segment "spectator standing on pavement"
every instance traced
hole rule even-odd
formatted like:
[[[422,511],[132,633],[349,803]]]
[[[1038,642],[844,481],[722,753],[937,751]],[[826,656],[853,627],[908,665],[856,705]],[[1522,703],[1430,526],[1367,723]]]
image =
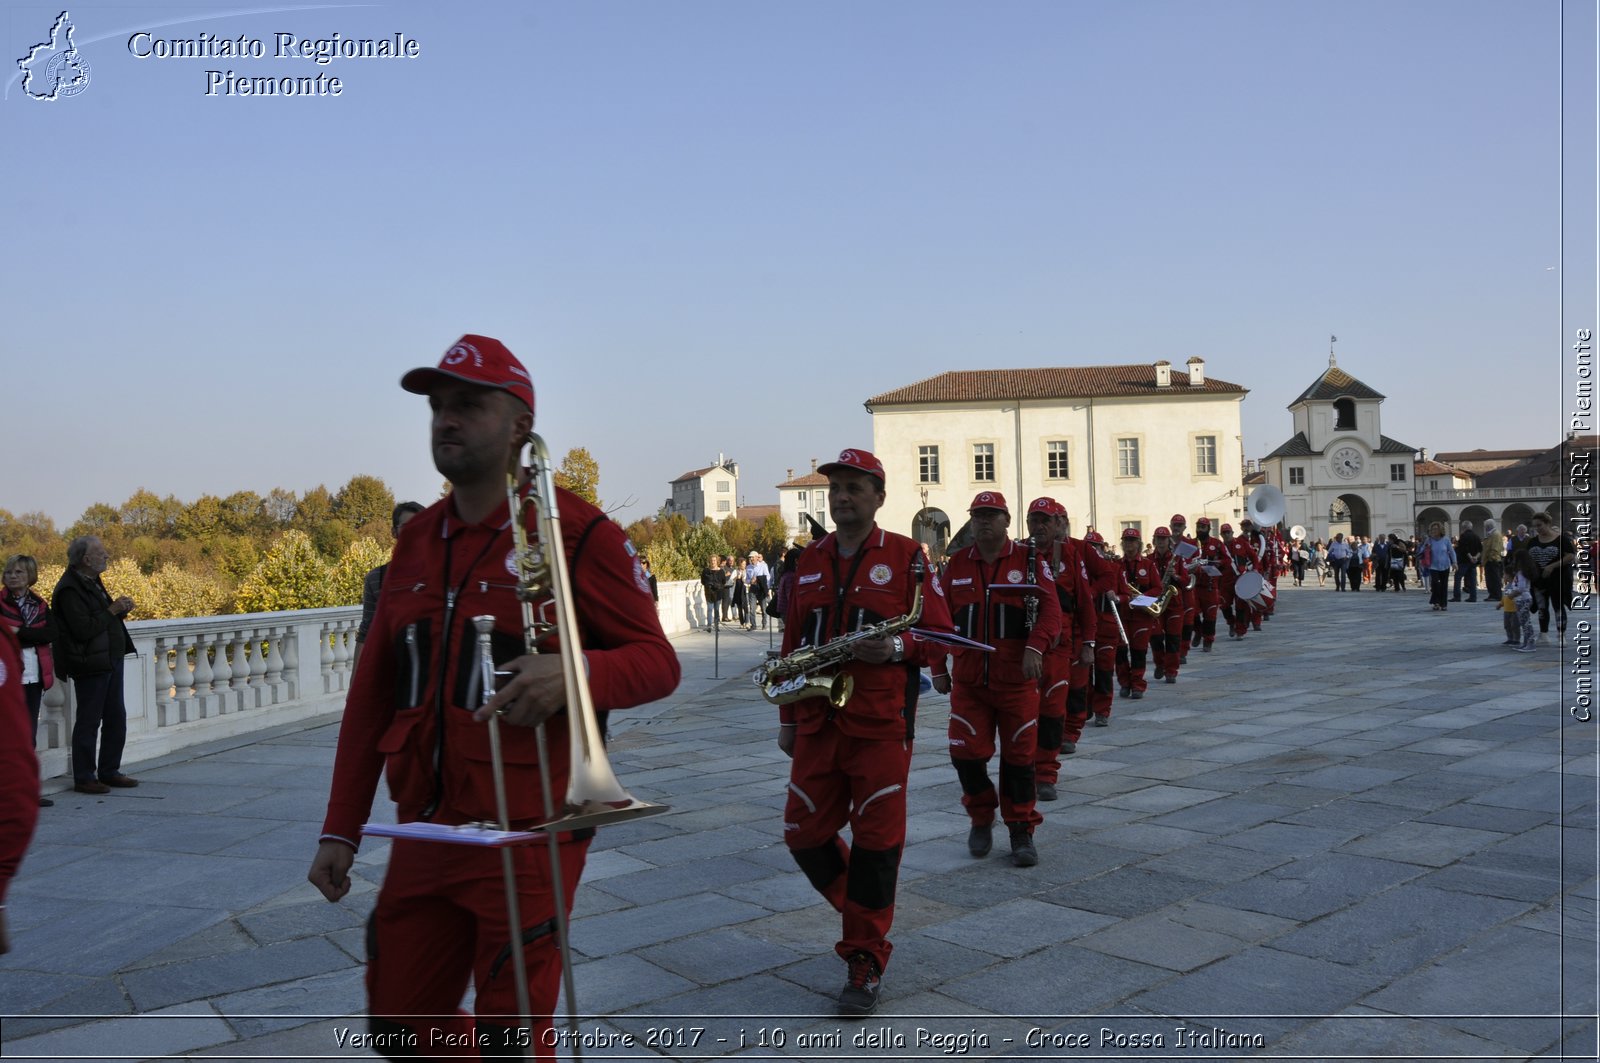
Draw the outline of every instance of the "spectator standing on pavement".
[[[96,536],[80,536],[67,545],[68,566],[55,587],[51,601],[60,627],[54,662],[60,675],[73,679],[76,698],[76,715],[72,736],[71,760],[77,793],[106,794],[113,788],[136,787],[138,782],[120,771],[126,736],[126,713],[123,688],[123,658],[136,652],[124,620],[135,607],[131,597],[112,598],[100,578],[109,565],[109,553]]]
[[[1435,521],[1430,526],[1430,536],[1423,549],[1424,558],[1430,581],[1430,605],[1434,611],[1446,611],[1448,603],[1448,583],[1451,570],[1457,563],[1454,547],[1441,522]]]
[[[1451,601],[1460,603],[1464,584],[1468,603],[1477,602],[1477,566],[1482,559],[1483,544],[1470,521],[1462,521],[1457,539],[1456,546],[1458,561]]]
[[[720,555],[712,555],[701,573],[700,580],[703,589],[706,607],[706,622],[705,631],[710,632],[718,625],[718,619],[721,612],[726,581]]]
[[[1388,538],[1387,563],[1389,570],[1389,586],[1393,591],[1404,592],[1407,580],[1406,570],[1408,559],[1407,544],[1397,534],[1391,533]]]
[[[6,560],[3,572],[4,592],[0,594],[0,626],[8,626],[15,632],[20,646],[21,662],[20,680],[30,722],[29,736],[30,748],[35,747],[43,693],[54,684],[54,672],[51,645],[57,637],[57,627],[46,602],[32,589],[38,578],[37,561],[32,556],[16,554]],[[52,807],[54,801],[41,795],[38,799],[39,807]]]
[[[1336,592],[1346,590],[1352,556],[1351,548],[1345,541],[1343,533],[1336,533],[1328,548],[1329,563],[1333,571]]]
[[[1490,522],[1486,522],[1483,543],[1482,557],[1486,595],[1489,601],[1498,604],[1502,596],[1501,590],[1503,565],[1505,556],[1504,540],[1501,534],[1490,526]]]
[[[1566,631],[1567,603],[1571,596],[1571,582],[1572,566],[1577,558],[1574,541],[1556,528],[1550,514],[1541,512],[1533,517],[1533,534],[1526,549],[1538,567],[1537,574],[1533,579],[1534,602],[1539,612],[1539,641],[1544,642],[1549,630],[1551,613],[1555,613],[1558,636]]]
[[[757,628],[755,612],[759,608],[761,615],[761,626],[766,628],[768,621],[768,594],[770,586],[770,573],[762,555],[756,551],[751,551],[747,558],[746,575],[746,595],[749,608],[751,612],[749,627],[753,631]]]

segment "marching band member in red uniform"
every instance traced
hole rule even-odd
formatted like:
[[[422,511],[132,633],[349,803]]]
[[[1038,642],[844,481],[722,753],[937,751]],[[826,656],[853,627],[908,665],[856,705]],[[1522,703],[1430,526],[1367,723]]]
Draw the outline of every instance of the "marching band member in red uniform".
[[[1231,560],[1228,579],[1225,585],[1230,597],[1233,612],[1230,623],[1230,636],[1235,639],[1243,639],[1254,621],[1255,630],[1259,630],[1259,620],[1254,619],[1255,605],[1237,596],[1236,587],[1237,579],[1245,573],[1258,571],[1256,553],[1247,539],[1233,537],[1231,526],[1224,524],[1222,528],[1225,548]]]
[[[1196,530],[1197,538],[1196,544],[1200,552],[1196,557],[1197,581],[1195,592],[1197,604],[1197,617],[1193,639],[1195,644],[1201,646],[1204,652],[1211,652],[1215,639],[1220,600],[1221,585],[1229,565],[1223,544],[1211,535],[1211,520],[1203,516],[1197,522]],[[1209,566],[1218,570],[1222,575],[1212,576],[1201,566]]]
[[[1118,648],[1117,671],[1121,696],[1140,700],[1147,688],[1145,676],[1148,652],[1156,621],[1145,609],[1132,607],[1129,603],[1136,594],[1158,597],[1162,591],[1160,570],[1151,558],[1143,556],[1139,530],[1129,527],[1122,534],[1121,545],[1123,553],[1122,569],[1124,583],[1119,598],[1122,619],[1128,638],[1128,646]]]
[[[1274,575],[1275,563],[1271,555],[1270,544],[1267,536],[1257,529],[1252,520],[1247,517],[1241,520],[1241,536],[1249,550],[1253,570],[1259,573],[1270,588]],[[1250,607],[1249,620],[1252,629],[1259,632],[1264,615],[1270,603],[1270,598],[1264,591],[1262,604]]]
[[[1097,621],[1096,650],[1093,664],[1094,674],[1089,691],[1089,707],[1095,726],[1108,726],[1114,695],[1118,654],[1121,647],[1121,629],[1119,625],[1117,582],[1107,586],[1103,577],[1097,584],[1101,589],[1093,597]],[[1114,573],[1120,574],[1120,567],[1104,553],[1106,543],[1097,531],[1091,530],[1084,535],[1083,543],[1104,563],[1109,563]],[[1099,571],[1105,571],[1103,563]]]
[[[784,822],[785,844],[812,885],[842,914],[842,935],[835,950],[848,964],[848,980],[838,999],[844,1014],[865,1015],[875,1010],[892,945],[887,938],[893,919],[898,870],[906,832],[906,790],[920,680],[917,672],[926,662],[945,672],[944,650],[906,633],[860,640],[849,648],[854,659],[843,667],[855,684],[849,700],[840,708],[823,696],[780,704],[779,747],[793,758]],[[919,627],[934,631],[952,631],[948,606],[938,578],[916,541],[878,528],[874,516],[886,499],[884,467],[869,451],[847,450],[817,470],[829,479],[829,507],[836,529],[808,547],[799,559],[785,617],[783,656],[908,615],[918,586],[922,589]],[[847,822],[853,835],[848,846],[838,834]]]
[[[0,955],[9,951],[5,904],[8,886],[21,863],[34,833],[39,811],[37,782],[39,769],[35,753],[35,736],[31,727],[23,685],[20,647],[12,628],[0,623]]]
[[[544,822],[561,811],[542,807],[540,773],[546,772],[556,800],[568,789],[569,739],[563,661],[550,640],[539,654],[526,655],[507,488],[534,420],[534,392],[528,372],[501,342],[468,334],[448,350],[438,366],[411,370],[400,381],[404,390],[429,396],[433,461],[452,486],[449,494],[407,523],[396,545],[341,724],[326,819],[308,879],[332,902],[351,890],[349,874],[380,776],[386,774],[400,823],[466,824],[497,819],[486,719],[500,714],[509,815],[513,829]],[[593,829],[559,835],[563,882],[556,884],[545,846],[514,849],[522,928],[509,928],[501,855],[493,849],[397,838],[368,929],[367,988],[371,1031],[417,1055],[441,1043],[481,1046],[482,1053],[519,1055],[529,1043],[546,1055],[562,960],[553,930],[556,887],[570,911]],[[588,682],[597,712],[630,707],[663,697],[675,689],[681,672],[636,557],[619,525],[569,491],[556,491]],[[480,687],[474,615],[494,615],[494,656],[511,675],[486,702]],[[521,1030],[509,951],[515,939],[526,955],[534,1031]],[[477,1023],[457,1011],[469,982],[476,987]],[[545,722],[550,763],[540,764],[534,727]]]
[[[1175,684],[1181,661],[1179,650],[1183,620],[1182,591],[1189,581],[1189,571],[1186,562],[1174,552],[1170,530],[1163,526],[1156,529],[1153,536],[1154,550],[1151,559],[1161,574],[1164,595],[1167,589],[1175,589],[1176,593],[1160,616],[1156,617],[1151,645],[1154,652],[1156,678]]]
[[[1052,498],[1042,497],[1030,503],[1027,519],[1028,531],[1045,566],[1054,573],[1062,620],[1060,638],[1046,653],[1041,690],[1035,773],[1036,798],[1040,801],[1056,801],[1061,754],[1076,752],[1076,737],[1067,741],[1064,730],[1069,698],[1075,696],[1079,727],[1087,717],[1089,667],[1095,653],[1096,627],[1092,599],[1079,555],[1079,544],[1066,537],[1066,510]],[[1082,662],[1081,684],[1074,686],[1074,665]]]
[[[963,790],[962,802],[972,822],[967,845],[974,858],[987,855],[992,845],[992,828],[997,806],[1009,830],[1013,864],[1032,867],[1039,859],[1031,834],[1042,818],[1035,808],[1035,771],[1039,710],[1039,685],[1044,673],[1044,655],[1060,633],[1061,613],[1052,578],[1034,551],[1008,538],[1010,514],[1002,494],[983,490],[969,508],[975,543],[952,558],[946,573],[951,612],[958,634],[995,646],[992,653],[957,649],[955,656],[949,734],[951,758]],[[997,731],[1001,758],[999,792],[986,769],[995,752]],[[951,690],[951,680],[941,677],[935,667],[935,690]]]
[[[1180,664],[1186,663],[1190,645],[1197,632],[1198,599],[1196,586],[1183,586],[1179,598],[1174,600],[1172,607],[1176,610],[1181,604],[1183,621],[1179,637],[1178,651]],[[1169,526],[1172,533],[1174,549],[1180,543],[1186,544],[1198,550],[1198,543],[1187,535],[1187,524],[1185,516],[1179,513],[1172,516]],[[1192,571],[1198,567],[1198,554],[1191,556],[1187,561]]]

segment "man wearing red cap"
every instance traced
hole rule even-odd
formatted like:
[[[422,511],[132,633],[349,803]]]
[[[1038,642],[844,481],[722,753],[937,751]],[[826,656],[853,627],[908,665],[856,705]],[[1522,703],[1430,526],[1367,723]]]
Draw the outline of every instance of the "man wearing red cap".
[[[1225,524],[1222,528],[1225,547],[1231,560],[1230,577],[1224,581],[1224,592],[1231,602],[1230,637],[1242,640],[1254,622],[1255,630],[1260,630],[1260,620],[1255,617],[1256,607],[1236,595],[1237,578],[1247,572],[1259,572],[1259,560],[1253,547],[1246,536],[1234,538],[1231,526]],[[1249,524],[1248,520],[1240,522],[1242,527],[1248,528]]]
[[[1131,527],[1124,530],[1121,537],[1123,582],[1118,597],[1124,629],[1127,633],[1128,645],[1120,648],[1117,655],[1117,673],[1121,696],[1139,700],[1148,688],[1145,677],[1148,651],[1156,621],[1146,609],[1131,606],[1132,599],[1139,595],[1157,597],[1162,593],[1161,573],[1151,558],[1143,556],[1139,530]]]
[[[1161,574],[1164,595],[1168,589],[1176,590],[1161,615],[1155,619],[1154,632],[1151,643],[1155,659],[1155,677],[1175,684],[1181,661],[1179,648],[1183,626],[1183,590],[1188,584],[1190,575],[1188,565],[1173,549],[1173,538],[1170,530],[1163,525],[1154,530],[1153,537],[1154,550],[1152,560]]]
[[[1201,646],[1204,652],[1211,652],[1215,641],[1222,575],[1228,567],[1228,561],[1222,543],[1211,535],[1212,524],[1209,518],[1203,517],[1196,522],[1196,545],[1199,551],[1194,559],[1197,579],[1195,591],[1197,615],[1191,644]],[[1218,570],[1219,575],[1213,576],[1206,571],[1207,567]]]
[[[1183,619],[1179,637],[1178,651],[1180,663],[1186,663],[1187,655],[1196,630],[1198,613],[1198,557],[1196,553],[1187,559],[1195,584],[1183,587],[1178,599],[1173,602],[1173,608],[1177,608],[1181,601]],[[1198,545],[1194,539],[1188,536],[1186,518],[1181,513],[1173,515],[1169,523],[1175,549],[1181,543],[1198,550]]]
[[[1085,553],[1098,563],[1096,570],[1104,573],[1109,566],[1110,580],[1100,578],[1093,580],[1093,595],[1097,625],[1097,638],[1092,680],[1088,690],[1088,708],[1095,727],[1108,727],[1114,698],[1117,656],[1122,648],[1122,628],[1118,611],[1120,583],[1118,566],[1107,553],[1104,539],[1097,530],[1089,530],[1084,536]]]
[[[1067,741],[1064,730],[1070,703],[1081,723],[1087,718],[1089,667],[1095,656],[1097,629],[1093,600],[1079,555],[1079,544],[1066,536],[1066,509],[1050,497],[1037,498],[1029,505],[1027,528],[1045,568],[1055,576],[1056,592],[1062,615],[1059,639],[1046,651],[1039,704],[1039,718],[1035,766],[1035,787],[1037,801],[1056,801],[1061,754],[1076,752],[1076,737]],[[1081,679],[1074,665],[1082,662]]]
[[[534,416],[534,391],[526,369],[499,340],[469,334],[448,349],[437,366],[413,370],[401,380],[403,389],[429,397],[433,462],[451,484],[450,494],[410,520],[400,532],[344,712],[323,833],[308,878],[332,902],[349,893],[351,867],[381,774],[386,774],[400,821],[454,825],[497,820],[486,720],[498,714],[511,827],[527,828],[560,815],[542,804],[541,771],[558,803],[567,790],[569,740],[563,662],[550,635],[537,655],[526,655],[511,521],[537,522],[508,505],[508,477],[517,477]],[[522,928],[509,927],[500,853],[491,849],[396,838],[368,931],[369,1029],[395,1043],[481,1045],[484,1055],[520,1052],[530,1042],[547,1055],[562,959],[554,935],[556,897],[549,854],[543,845],[513,850]],[[558,487],[556,501],[592,701],[601,714],[669,695],[679,680],[679,662],[662,630],[638,561],[619,526],[592,505]],[[593,831],[560,834],[561,903],[569,911]],[[495,666],[510,676],[489,699],[480,688],[474,618],[492,614]],[[520,1010],[507,957],[515,939],[526,956],[534,1032],[503,1024]],[[477,1026],[457,1011],[469,981],[476,989]],[[549,761],[542,765],[534,729],[545,723]],[[534,603],[535,612],[549,612],[547,599]]]
[[[1059,635],[1062,615],[1051,577],[1034,549],[1023,548],[1009,538],[1010,513],[1004,497],[996,491],[978,492],[969,508],[975,544],[953,556],[945,574],[957,633],[995,647],[993,653],[957,649],[952,677],[944,677],[934,668],[935,689],[951,693],[949,736],[951,758],[963,790],[962,802],[971,820],[967,847],[974,857],[986,856],[992,845],[992,828],[997,807],[1009,830],[1013,864],[1032,867],[1039,859],[1031,835],[1042,817],[1036,810],[1035,774],[1040,682],[1044,673],[1044,655]],[[987,763],[995,753],[997,731],[1001,758],[999,792],[988,774]]]
[[[784,822],[785,845],[812,885],[842,914],[843,932],[835,950],[848,964],[848,979],[838,999],[842,1013],[859,1016],[874,1011],[892,946],[886,937],[892,924],[899,863],[905,839],[908,778],[921,669],[927,662],[944,671],[943,651],[907,632],[858,640],[849,646],[853,659],[841,669],[853,682],[853,691],[842,707],[822,695],[779,704],[779,748],[793,758]],[[919,587],[921,592],[920,629],[949,632],[953,629],[942,586],[915,540],[879,529],[874,516],[886,499],[884,468],[872,453],[851,448],[817,470],[829,480],[829,508],[835,527],[800,555],[787,605],[782,653],[785,657],[909,615]],[[853,837],[847,846],[838,832],[848,823]]]

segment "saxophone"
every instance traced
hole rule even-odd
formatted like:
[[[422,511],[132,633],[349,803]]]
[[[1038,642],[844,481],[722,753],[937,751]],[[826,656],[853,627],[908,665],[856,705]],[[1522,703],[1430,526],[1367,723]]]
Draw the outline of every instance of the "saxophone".
[[[912,563],[909,570],[913,585],[913,596],[908,613],[833,639],[819,647],[806,648],[758,668],[754,674],[754,681],[767,701],[774,704],[785,704],[820,696],[826,697],[835,708],[844,707],[853,692],[854,678],[845,672],[832,672],[854,659],[853,648],[859,642],[896,635],[908,630],[920,620],[922,609],[922,587],[925,565],[919,553]]]

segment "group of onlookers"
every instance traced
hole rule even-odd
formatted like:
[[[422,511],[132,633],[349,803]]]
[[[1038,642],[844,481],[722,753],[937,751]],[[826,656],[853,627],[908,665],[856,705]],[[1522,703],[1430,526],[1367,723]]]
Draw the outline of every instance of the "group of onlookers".
[[[1500,607],[1506,614],[1506,643],[1528,653],[1548,635],[1553,615],[1558,635],[1566,631],[1566,612],[1577,556],[1574,541],[1558,529],[1549,513],[1537,513],[1531,525],[1519,525],[1509,533],[1487,531],[1481,537],[1470,520],[1462,522],[1458,534],[1452,539],[1442,522],[1432,522],[1426,535],[1370,537],[1338,533],[1329,542],[1294,540],[1288,547],[1290,563],[1295,567],[1297,585],[1303,585],[1306,569],[1315,572],[1319,586],[1325,586],[1331,575],[1336,591],[1358,591],[1364,579],[1372,581],[1376,590],[1403,591],[1411,578],[1430,589],[1430,609],[1444,612],[1452,602],[1477,602],[1480,579],[1488,601]],[[1538,635],[1533,632],[1533,613],[1538,612]]]
[[[769,624],[768,602],[771,585],[771,572],[760,552],[751,550],[745,558],[737,559],[713,555],[702,570],[700,581],[704,591],[707,610],[705,630],[709,631],[720,622],[728,622],[736,617],[740,626],[751,631]]]

